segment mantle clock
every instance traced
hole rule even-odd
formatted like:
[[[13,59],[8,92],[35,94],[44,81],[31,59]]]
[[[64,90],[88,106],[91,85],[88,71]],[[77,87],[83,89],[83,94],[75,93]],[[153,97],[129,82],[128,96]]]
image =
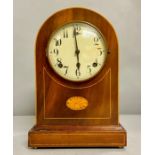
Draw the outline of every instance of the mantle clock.
[[[41,27],[37,35],[35,52],[36,66],[36,125],[28,132],[28,146],[33,148],[44,147],[122,147],[126,146],[126,131],[119,122],[119,109],[118,78],[118,59],[119,55],[118,50],[118,42],[116,34],[112,26],[109,21],[99,14],[91,10],[82,8],[69,8],[57,12],[48,18]]]

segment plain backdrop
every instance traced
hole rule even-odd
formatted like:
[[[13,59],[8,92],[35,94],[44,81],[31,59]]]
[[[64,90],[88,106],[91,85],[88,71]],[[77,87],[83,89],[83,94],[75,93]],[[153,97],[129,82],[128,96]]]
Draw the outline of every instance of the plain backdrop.
[[[91,9],[101,14],[107,18],[111,22],[115,29],[117,33],[119,41],[120,53],[120,77],[119,82],[120,90],[120,112],[123,114],[140,114],[141,104],[141,70],[140,61],[141,55],[140,42],[141,38],[140,33],[141,29],[140,24],[140,0],[14,0],[14,66],[14,115],[33,115],[35,111],[35,72],[34,55],[35,39],[38,31],[43,22],[51,15],[58,10],[70,7],[83,7]]]

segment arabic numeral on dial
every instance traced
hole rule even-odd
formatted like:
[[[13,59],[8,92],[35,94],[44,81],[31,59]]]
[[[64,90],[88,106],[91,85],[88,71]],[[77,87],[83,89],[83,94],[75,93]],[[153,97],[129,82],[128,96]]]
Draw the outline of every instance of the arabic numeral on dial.
[[[65,76],[68,72],[68,66],[64,66],[65,70],[65,74],[64,74]]]
[[[68,68],[70,68],[62,63],[62,59],[60,58],[55,59],[57,60],[56,64],[54,65],[56,66],[60,69],[65,69],[65,71],[64,75],[66,75],[68,72]]]
[[[94,45],[97,45],[95,46],[99,45],[99,39],[101,38],[97,37],[94,37],[93,41],[94,39]]]
[[[62,58],[57,58],[57,61],[56,66],[60,68],[64,67],[63,66],[61,59]]]
[[[76,24],[75,27],[76,32],[78,32],[82,29],[81,28],[80,26]]]
[[[108,49],[97,48],[98,51],[99,49],[100,55],[100,56],[104,53],[110,54],[110,53]]]
[[[80,26],[76,24],[76,25],[73,26],[73,28],[74,30],[75,28],[75,32],[73,29],[73,36],[74,38],[76,32],[76,35],[82,34],[79,32],[81,31],[81,27]]]
[[[63,38],[68,38],[68,30],[65,30],[64,28],[63,33]]]
[[[105,51],[101,48],[96,48],[99,50],[100,54],[100,57],[103,53]]]
[[[61,46],[62,42],[61,39],[54,39],[55,41],[55,46]]]
[[[54,49],[53,52],[56,56],[57,55],[59,54],[59,50],[58,49]]]
[[[90,76],[91,75],[92,69],[90,65],[88,65],[87,68],[89,72]]]
[[[103,50],[100,50],[100,57],[103,53]]]
[[[77,69],[76,69],[75,73],[77,77],[78,79],[81,74],[79,70]]]

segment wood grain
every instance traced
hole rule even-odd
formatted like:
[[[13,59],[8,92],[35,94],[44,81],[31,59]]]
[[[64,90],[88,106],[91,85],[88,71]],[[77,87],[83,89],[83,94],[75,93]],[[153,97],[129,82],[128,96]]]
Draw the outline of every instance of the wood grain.
[[[71,136],[63,136],[63,145],[58,142],[60,137],[56,139],[57,131],[53,133],[53,126],[58,126],[59,128],[67,126],[68,128],[61,133],[67,133],[71,126],[74,128],[73,135],[73,146],[77,146],[80,142],[79,146],[87,146],[88,141],[84,141],[87,139],[82,136],[77,137],[75,134],[77,126],[89,126],[84,130],[80,132],[87,134],[92,126],[98,126],[102,131],[104,136],[98,135],[98,130],[93,132],[96,133],[87,137],[87,138],[92,140],[92,142],[89,146],[116,146],[112,143],[121,140],[120,131],[125,138],[125,139],[119,146],[125,146],[126,144],[126,132],[122,127],[118,130],[119,123],[118,110],[118,52],[118,42],[115,31],[112,26],[104,17],[93,11],[87,9],[81,8],[70,8],[59,11],[47,19],[39,30],[36,42],[36,52],[35,54],[36,60],[36,121],[37,119],[36,125],[29,133],[29,146],[38,146],[33,144],[37,141],[42,144],[38,147],[53,146],[71,146],[68,141]],[[74,22],[77,21],[84,21],[94,25],[94,26],[98,28],[105,38],[107,43],[108,49],[108,54],[105,65],[101,71],[93,78],[89,80],[82,82],[74,82],[68,81],[62,78],[56,74],[50,66],[47,58],[46,53],[47,44],[51,34],[57,29],[67,23]],[[73,96],[80,96],[86,98],[88,101],[88,106],[86,109],[79,111],[74,111],[67,108],[66,104],[66,100]],[[115,126],[115,128],[107,130],[110,134],[109,140],[106,144],[106,138],[109,134],[106,135],[107,131],[103,131],[109,126]],[[39,131],[38,128],[43,126],[48,128],[45,128],[44,132]],[[112,139],[114,132],[117,136],[113,139]],[[54,145],[53,141],[57,141],[57,145]],[[49,145],[46,145],[46,142],[49,143]],[[46,136],[42,136],[45,134]]]
[[[126,133],[124,129],[121,125],[115,126],[101,126],[103,127],[97,126],[53,126],[52,128],[44,125],[45,126],[38,126],[40,127],[34,126],[34,127],[29,134],[29,139],[28,146],[33,148],[40,147],[121,147],[126,146]]]

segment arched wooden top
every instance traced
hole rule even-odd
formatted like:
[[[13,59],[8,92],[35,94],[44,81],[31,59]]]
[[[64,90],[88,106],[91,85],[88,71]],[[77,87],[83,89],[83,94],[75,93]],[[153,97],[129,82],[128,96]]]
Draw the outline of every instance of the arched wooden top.
[[[118,42],[116,34],[113,27],[107,19],[99,14],[91,10],[83,8],[69,8],[57,12],[51,16],[44,22],[39,31],[37,36],[36,43],[36,70],[37,82],[40,83],[43,79],[42,74],[43,76],[43,69],[47,69],[46,70],[58,84],[61,84],[67,87],[76,88],[81,88],[88,87],[97,83],[102,79],[108,69],[116,70],[114,71],[117,72],[118,70]],[[67,23],[73,22],[75,21],[84,21],[89,23],[97,27],[105,38],[107,43],[108,49],[108,54],[106,62],[102,70],[93,78],[89,80],[82,82],[71,82],[64,79],[58,76],[49,65],[46,55],[46,50],[49,38],[50,38],[51,33],[52,33],[57,29]]]

